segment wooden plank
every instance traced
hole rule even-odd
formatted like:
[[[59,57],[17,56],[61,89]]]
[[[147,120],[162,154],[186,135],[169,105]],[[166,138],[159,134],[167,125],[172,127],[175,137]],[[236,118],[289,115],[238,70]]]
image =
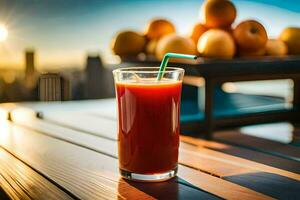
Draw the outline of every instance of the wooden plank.
[[[32,112],[32,110],[25,108],[20,108],[14,110],[11,114],[11,120],[15,123],[40,132],[55,138],[73,143],[77,145],[85,147],[103,154],[111,156],[117,158],[117,146],[116,142],[110,139],[106,139],[106,137],[95,137],[98,135],[102,136],[102,132],[98,132],[94,134],[90,134],[86,132],[81,131],[75,128],[69,128],[69,126],[60,126],[61,123],[57,124],[56,122],[46,120],[38,118],[36,118],[35,112]],[[116,133],[111,132],[112,138],[116,138]],[[98,121],[97,128],[99,125],[99,119]],[[105,119],[103,123],[107,123]],[[98,145],[101,144],[101,146]]]
[[[243,174],[236,176],[229,176],[224,179],[244,186],[263,193],[276,198],[277,199],[299,199],[299,193],[300,189],[299,185],[299,181],[295,181],[294,179],[289,179],[285,177],[263,172],[257,172],[253,173],[249,173]]]
[[[278,169],[274,168],[270,168],[269,166],[263,165],[259,163],[251,162],[235,157],[227,157],[223,156],[224,159],[243,164],[252,169],[253,169],[253,172],[247,171],[243,171],[243,173],[239,173],[233,172],[233,174],[223,177],[224,179],[252,189],[276,198],[281,199],[298,199],[298,192],[296,192],[300,190],[300,174],[287,174],[283,171],[284,174],[278,173]],[[182,137],[182,140],[195,145],[188,147],[195,152],[202,151],[202,153],[206,153],[203,150],[203,146],[223,148],[229,145],[220,144],[215,142],[209,142],[199,139],[188,137]],[[220,156],[215,155],[216,158]]]
[[[116,109],[115,98],[111,98],[107,99],[88,100],[72,101],[59,102],[43,103],[45,102],[21,103],[15,104],[15,106],[19,107],[23,107],[30,108],[36,111],[39,111],[47,113],[62,111],[67,112],[86,112],[93,113],[102,114],[105,116],[111,116],[115,118],[116,120]],[[8,104],[1,104],[1,106],[7,107],[10,105]]]
[[[46,199],[44,200],[53,199],[73,199],[73,198],[43,177],[28,166],[23,163],[19,160],[14,157],[0,147],[0,188],[2,187],[4,191],[11,199]]]
[[[107,178],[114,181],[115,184],[125,184],[122,178],[120,180],[117,170],[117,160],[113,158],[58,140],[49,138],[43,134],[39,134],[34,131],[29,130],[19,127],[10,125],[10,128],[14,130],[10,133],[10,137],[4,138],[15,138],[13,144],[9,144],[9,139],[1,140],[4,146],[22,159],[49,176],[53,177],[57,182],[76,194],[82,198],[82,195],[95,195],[102,192],[106,184],[99,180],[101,175],[102,179]],[[178,197],[186,197],[183,195],[188,195],[195,194],[207,198],[207,194],[204,190],[227,199],[236,199],[240,198],[251,199],[256,198],[263,199],[268,197],[254,191],[220,179],[196,170],[191,169],[185,174],[186,167],[180,166],[179,174],[180,182],[176,187],[179,187]],[[92,184],[93,190],[98,191],[91,194],[86,192]],[[125,188],[121,193],[124,197],[124,192],[129,193],[133,188]],[[114,189],[119,186],[110,184],[108,188]],[[22,141],[23,145],[19,145],[17,149],[13,147]],[[184,187],[182,181],[188,182],[188,186]],[[231,188],[231,192],[224,191],[224,188]],[[81,187],[75,187],[79,182],[82,182]],[[192,170],[194,176],[189,176]],[[67,186],[64,180],[68,180]],[[100,184],[103,187],[97,188]],[[47,159],[43,156],[47,154]],[[63,169],[67,169],[62,174]],[[213,188],[211,183],[215,183]],[[191,187],[200,189],[190,189]],[[89,182],[88,186],[85,182]],[[184,192],[188,189],[188,193]],[[135,195],[132,190],[132,195]],[[209,197],[215,197],[210,195]]]
[[[224,180],[220,178],[214,177],[210,175],[205,173],[201,173],[189,167],[183,166],[184,165],[179,165],[179,171],[178,176],[180,177],[184,177],[185,180],[201,188],[206,191],[209,191],[214,194],[218,194],[220,196],[225,199],[271,199],[271,197],[263,194],[264,193],[256,193],[255,190],[250,190],[246,187],[241,187],[241,186],[234,183],[228,182],[224,182]],[[242,195],[243,197],[239,196],[235,196],[238,195]],[[219,187],[223,188],[221,189],[221,191]]]
[[[185,163],[190,163],[186,165],[196,168],[200,168],[200,167],[208,164],[212,165],[214,160],[214,166],[211,167],[211,169],[214,169],[215,174],[222,177],[227,176],[231,176],[237,174],[244,173],[261,172],[265,172],[275,174],[281,176],[287,177],[295,180],[300,181],[300,174],[294,173],[269,166],[255,162],[245,159],[229,155],[201,147],[197,147],[185,143],[181,143],[181,160]]]
[[[185,136],[181,136],[181,141],[192,145],[217,151],[226,154],[252,161],[256,163],[260,163],[265,165],[270,166],[299,174],[300,174],[300,166],[299,162],[294,161],[263,153],[243,148],[213,141],[209,141],[198,138],[191,137]]]
[[[235,131],[220,131],[216,134],[214,135],[214,139],[223,143],[234,145],[245,148],[251,149],[265,153],[296,161],[300,161],[300,152],[299,148],[291,145],[288,145],[256,137],[247,135],[246,134],[242,134],[237,130],[233,130]]]
[[[105,118],[101,118],[106,122],[99,124],[99,119],[92,115],[88,115],[83,113],[71,112],[68,113],[64,112],[50,112],[46,113],[43,113],[43,119],[50,122],[55,123],[68,128],[82,132],[87,132],[94,135],[98,135],[101,134],[101,137],[112,140],[117,140],[116,134],[117,130],[116,126],[116,122],[113,120]],[[83,121],[81,115],[84,115],[84,119]]]

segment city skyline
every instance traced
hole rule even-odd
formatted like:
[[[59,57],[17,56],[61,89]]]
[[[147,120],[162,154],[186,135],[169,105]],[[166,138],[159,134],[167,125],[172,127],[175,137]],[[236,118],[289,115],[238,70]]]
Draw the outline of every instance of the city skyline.
[[[110,49],[110,41],[117,32],[124,29],[131,29],[139,31],[143,31],[147,21],[155,17],[165,17],[174,22],[179,33],[185,35],[188,33],[193,24],[197,22],[200,8],[202,1],[197,0],[185,1],[142,1],[136,0],[126,1],[116,0],[112,1],[92,0],[87,3],[82,0],[71,1],[53,0],[55,1],[46,0],[42,1],[30,0],[21,1],[19,0],[0,0],[0,24],[4,23],[8,31],[8,39],[0,43],[0,68],[8,67],[13,68],[24,68],[23,58],[24,50],[28,48],[34,48],[38,57],[36,61],[38,68],[83,67],[86,61],[86,56],[90,53],[99,53],[104,57],[104,61],[113,61]],[[258,0],[254,1],[233,1],[237,7],[238,11],[237,23],[246,18],[252,18],[257,19],[263,23],[271,37],[278,35],[283,28],[289,26],[300,26],[300,4],[295,1],[286,1],[283,3],[279,1]]]

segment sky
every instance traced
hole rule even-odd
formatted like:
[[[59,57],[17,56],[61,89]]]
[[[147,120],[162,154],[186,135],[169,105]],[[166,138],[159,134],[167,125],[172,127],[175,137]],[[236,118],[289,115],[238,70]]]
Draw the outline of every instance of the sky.
[[[199,12],[202,0],[119,0],[0,0],[0,23],[5,24],[8,30],[8,39],[4,42],[0,42],[0,67],[19,68],[23,68],[24,50],[28,48],[33,48],[36,52],[37,67],[41,69],[46,68],[52,68],[75,67],[84,68],[86,57],[90,53],[94,54],[99,53],[109,64],[113,59],[110,47],[111,40],[118,31],[123,30],[133,30],[142,32],[148,21],[153,18],[158,17],[163,17],[172,21],[175,25],[178,33],[183,35],[187,35],[191,28],[199,19]],[[237,23],[244,19],[257,19],[265,26],[270,37],[277,37],[283,28],[290,26],[300,26],[300,1],[294,0],[232,0],[238,9],[238,16],[235,23]]]

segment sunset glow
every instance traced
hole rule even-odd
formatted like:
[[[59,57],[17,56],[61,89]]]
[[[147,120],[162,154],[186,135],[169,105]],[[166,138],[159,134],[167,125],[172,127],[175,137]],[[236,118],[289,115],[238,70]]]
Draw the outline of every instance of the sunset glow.
[[[6,27],[5,26],[0,24],[0,42],[5,41],[6,40],[8,36],[8,32]]]

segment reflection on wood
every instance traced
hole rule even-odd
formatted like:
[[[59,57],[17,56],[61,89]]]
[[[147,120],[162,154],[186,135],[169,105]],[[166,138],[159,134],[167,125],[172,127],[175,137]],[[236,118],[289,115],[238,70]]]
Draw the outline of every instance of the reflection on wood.
[[[266,172],[283,176],[296,180],[300,181],[300,175],[298,174],[265,165],[245,159],[215,151],[206,148],[200,147],[196,147],[192,145],[181,143],[182,150],[183,148],[184,155],[182,159],[186,160],[188,163],[188,158],[193,161],[194,166],[198,163],[204,165],[203,159],[206,158],[215,161],[214,168],[218,169],[221,174],[217,174],[223,177],[226,176],[230,176],[243,173]],[[227,169],[226,166],[233,166]],[[300,164],[296,165],[296,166],[300,167]]]
[[[41,134],[14,126],[8,122],[1,122],[1,127],[6,126],[11,130],[6,137],[1,138],[0,145],[28,164],[42,173],[69,191],[80,199],[113,199],[122,198],[118,192],[118,182],[119,178],[117,166],[117,160],[106,156],[65,142],[50,138]],[[150,196],[132,187],[123,188],[129,193],[135,194],[137,197],[146,198]]]
[[[279,157],[248,149],[221,143],[213,141],[207,141],[202,139],[185,136],[181,136],[181,141],[190,144],[194,146],[202,147],[226,154],[231,155],[237,158],[244,158],[246,162],[247,161],[255,161],[251,163],[262,164],[263,164],[267,166],[272,166],[276,168],[285,170],[296,173],[300,174],[300,163],[295,161],[290,160]]]
[[[3,189],[11,199],[46,199],[44,200],[53,199],[73,199],[73,198],[61,190],[32,169],[11,155],[5,151],[0,147],[0,188],[2,187]]]
[[[280,143],[256,137],[243,134],[242,134],[238,131],[221,131],[217,133],[219,134],[215,134],[214,139],[221,142],[230,144],[237,145],[247,148],[252,149],[273,155],[297,161],[300,161],[300,152],[298,147],[287,145]]]

